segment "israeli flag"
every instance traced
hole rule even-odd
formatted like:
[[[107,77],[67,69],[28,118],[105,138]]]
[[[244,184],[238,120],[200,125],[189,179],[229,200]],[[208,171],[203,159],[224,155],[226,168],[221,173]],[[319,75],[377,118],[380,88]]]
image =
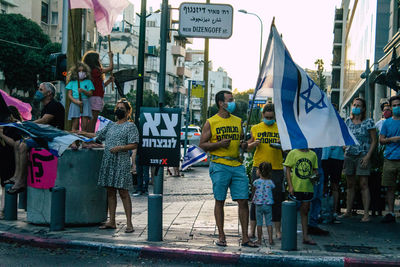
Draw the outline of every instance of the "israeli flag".
[[[328,99],[326,94],[319,88],[303,69],[294,63],[273,22],[256,88],[255,93],[255,97],[264,96],[273,97],[275,108],[276,120],[283,150],[352,145],[357,143],[357,141],[334,108]]]
[[[191,145],[188,149],[183,161],[182,166],[182,170],[185,170],[192,165],[201,161],[207,158],[207,154],[200,148],[195,145]]]

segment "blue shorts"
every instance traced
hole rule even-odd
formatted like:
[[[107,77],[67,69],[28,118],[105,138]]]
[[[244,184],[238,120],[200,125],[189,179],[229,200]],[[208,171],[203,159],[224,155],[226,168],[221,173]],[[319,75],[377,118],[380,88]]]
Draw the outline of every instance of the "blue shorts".
[[[267,226],[272,226],[272,205],[264,204],[257,204],[255,205],[256,209],[256,220],[257,226],[263,226],[263,217],[264,217],[266,225]]]
[[[227,191],[229,187],[230,189],[231,196],[233,200],[245,199],[249,199],[249,180],[246,174],[245,167],[242,165],[235,167],[225,165],[217,163],[211,161],[210,164],[209,171],[213,186],[214,199],[221,201],[226,200]]]

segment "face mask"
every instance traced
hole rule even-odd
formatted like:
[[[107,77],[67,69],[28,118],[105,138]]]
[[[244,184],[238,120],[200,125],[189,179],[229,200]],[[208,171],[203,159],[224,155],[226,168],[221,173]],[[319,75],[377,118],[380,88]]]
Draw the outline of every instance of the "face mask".
[[[120,120],[124,118],[125,116],[125,111],[120,109],[116,109],[115,113],[116,117]]]
[[[263,118],[263,122],[267,125],[270,126],[274,124],[275,122],[275,120],[274,119],[270,120],[269,120],[265,118]]]
[[[395,106],[397,107],[393,107],[393,114],[396,116],[400,116],[400,106]]]
[[[383,113],[384,118],[387,119],[391,117],[392,115],[392,111],[390,110],[385,110]]]
[[[358,107],[353,107],[352,109],[352,113],[355,115],[357,115],[361,114],[361,109]]]
[[[78,73],[78,76],[80,80],[82,80],[86,78],[86,73],[81,71],[81,72]]]
[[[36,91],[35,95],[34,96],[34,100],[40,101],[45,97],[43,93],[40,91]]]
[[[227,108],[225,108],[229,113],[233,113],[234,112],[236,107],[236,103],[234,102],[228,102],[227,104]]]

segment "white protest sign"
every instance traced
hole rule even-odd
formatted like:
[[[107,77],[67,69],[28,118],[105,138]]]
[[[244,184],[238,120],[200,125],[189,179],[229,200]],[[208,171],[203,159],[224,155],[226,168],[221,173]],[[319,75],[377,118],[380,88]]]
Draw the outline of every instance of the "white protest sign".
[[[183,36],[189,37],[212,38],[228,39],[232,36],[233,18],[233,9],[232,5],[222,4],[187,3],[182,3],[179,8],[179,34]]]

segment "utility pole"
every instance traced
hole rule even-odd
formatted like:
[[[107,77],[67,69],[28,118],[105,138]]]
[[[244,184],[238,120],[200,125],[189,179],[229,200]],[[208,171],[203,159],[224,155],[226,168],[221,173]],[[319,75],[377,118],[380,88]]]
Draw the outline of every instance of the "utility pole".
[[[204,64],[203,79],[205,84],[204,89],[203,103],[202,107],[201,120],[201,124],[204,125],[207,119],[208,103],[208,79],[209,59],[209,38],[205,38],[204,60]],[[206,3],[209,4],[211,0],[206,0]]]
[[[67,56],[67,71],[73,66],[81,59],[82,29],[82,9],[69,9],[68,18],[68,33]],[[65,106],[65,129],[70,131],[71,127],[71,121],[68,121],[68,116],[70,101],[68,97],[66,97]],[[66,95],[66,92],[63,93]]]
[[[139,127],[140,123],[139,124],[140,112],[140,108],[143,104],[143,98],[144,76],[144,63],[145,45],[146,23],[146,0],[141,0],[141,12],[140,19],[139,40],[138,63],[138,75],[139,77],[137,81],[136,99],[135,120],[136,126]]]

